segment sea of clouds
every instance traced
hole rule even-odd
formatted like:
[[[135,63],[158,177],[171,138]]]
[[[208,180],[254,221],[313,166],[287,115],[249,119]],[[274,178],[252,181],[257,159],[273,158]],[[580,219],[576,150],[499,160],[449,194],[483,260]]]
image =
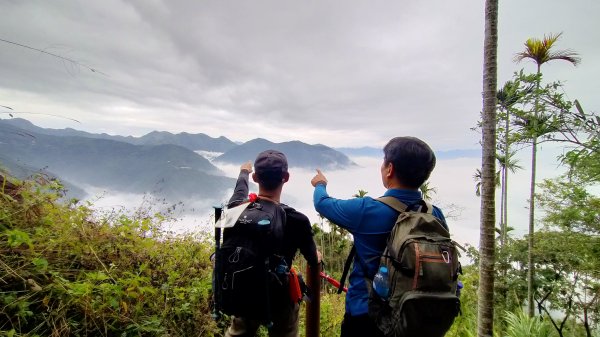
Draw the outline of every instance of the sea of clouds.
[[[477,247],[479,242],[480,212],[480,198],[475,195],[475,182],[473,178],[475,171],[481,164],[481,158],[470,156],[438,160],[436,167],[430,178],[430,186],[436,189],[431,201],[444,211],[454,240],[461,244],[469,244]],[[368,196],[375,197],[381,196],[385,192],[380,175],[381,158],[369,157],[351,157],[358,166],[342,170],[323,171],[329,181],[327,189],[330,196],[344,199],[351,198],[360,190],[366,190]],[[212,233],[214,218],[213,206],[225,203],[233,191],[233,187],[225,191],[215,191],[212,202],[204,200],[182,200],[175,207],[171,214],[172,219],[165,224],[165,228],[175,233]],[[86,190],[97,211],[106,213],[121,210],[132,213],[145,211],[149,213],[163,211],[172,205],[147,195],[116,193],[88,186]],[[513,235],[518,236],[525,234],[527,229],[529,185],[529,151],[520,151],[518,158],[523,169],[509,176],[509,225],[515,228]],[[321,220],[313,207],[312,200],[313,187],[309,184],[317,169],[305,169],[290,167],[290,180],[284,187],[281,201],[306,214],[312,222],[321,224]],[[538,163],[538,181],[544,178],[554,177],[564,170],[559,168],[556,156],[560,150],[548,147],[542,150]],[[239,172],[239,165],[226,165],[215,163],[229,177],[236,178]],[[257,192],[257,184],[250,182],[250,192]]]

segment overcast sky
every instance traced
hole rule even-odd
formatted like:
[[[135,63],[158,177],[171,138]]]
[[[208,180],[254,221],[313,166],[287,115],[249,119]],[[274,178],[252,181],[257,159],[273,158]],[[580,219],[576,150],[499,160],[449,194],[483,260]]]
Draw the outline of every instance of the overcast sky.
[[[427,141],[437,150],[476,148],[479,136],[468,129],[475,125],[482,105],[483,1],[162,1],[158,0],[48,1],[0,0],[0,38],[59,54],[86,66],[81,66],[0,41],[0,104],[28,114],[16,114],[44,127],[70,127],[93,132],[140,136],[152,130],[200,133],[243,141],[261,137],[277,142],[293,140],[337,146],[381,146],[394,135],[415,135]],[[511,61],[528,37],[541,37],[546,33],[564,33],[556,47],[580,52],[583,63],[577,68],[558,61],[543,67],[547,80],[565,80],[569,98],[579,98],[586,109],[598,111],[600,62],[600,1],[505,0],[500,2],[499,35],[499,78],[501,84],[521,67],[534,72],[532,63],[515,64]],[[56,114],[82,122],[47,116],[41,114]],[[8,109],[0,108],[0,117],[7,118]]]

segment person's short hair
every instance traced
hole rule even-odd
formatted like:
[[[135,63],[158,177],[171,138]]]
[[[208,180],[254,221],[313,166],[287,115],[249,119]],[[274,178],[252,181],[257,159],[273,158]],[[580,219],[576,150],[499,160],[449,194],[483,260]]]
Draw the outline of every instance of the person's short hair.
[[[395,137],[388,142],[383,149],[384,153],[384,164],[392,163],[393,165],[396,178],[404,185],[408,187],[417,189],[428,179],[436,164],[436,158],[431,148],[423,141],[415,137]]]
[[[273,190],[280,186],[283,182],[284,175],[288,169],[287,157],[282,152],[274,150],[267,150],[258,154],[254,163],[254,168],[258,182],[265,190]]]

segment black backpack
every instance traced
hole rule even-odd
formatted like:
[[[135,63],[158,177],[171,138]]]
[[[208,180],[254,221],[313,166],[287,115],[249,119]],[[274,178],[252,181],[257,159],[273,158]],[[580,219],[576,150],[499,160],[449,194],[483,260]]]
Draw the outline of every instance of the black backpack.
[[[373,288],[373,279],[365,277],[369,294],[369,315],[386,337],[443,337],[460,311],[460,302],[457,293],[458,275],[461,271],[456,243],[450,239],[450,234],[437,217],[433,216],[431,204],[421,201],[416,210],[409,210],[407,206],[394,197],[382,197],[376,199],[399,212],[396,222],[388,238],[386,246],[380,258],[380,266],[387,266],[389,293],[388,298],[382,299]],[[356,260],[362,267],[366,275],[366,266],[356,255]],[[343,274],[347,274],[346,266]],[[349,261],[345,264],[349,267]]]
[[[271,321],[271,315],[274,297],[279,297],[286,288],[287,274],[287,267],[283,258],[280,254],[282,248],[283,234],[286,218],[286,212],[280,205],[264,199],[258,199],[248,205],[238,218],[233,227],[223,229],[223,244],[218,244],[215,253],[215,265],[213,279],[213,291],[215,310],[218,314],[222,313],[256,320],[268,325]]]

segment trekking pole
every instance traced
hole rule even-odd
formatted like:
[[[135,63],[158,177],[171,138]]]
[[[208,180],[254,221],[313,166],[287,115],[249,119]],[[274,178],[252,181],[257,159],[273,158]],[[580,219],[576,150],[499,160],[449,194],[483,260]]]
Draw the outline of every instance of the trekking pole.
[[[340,289],[340,282],[336,280],[329,275],[321,271],[320,273],[320,277],[324,279],[336,288]],[[347,292],[347,287],[343,287],[343,291],[346,292]]]
[[[223,208],[220,206],[213,206],[215,213],[215,246],[214,263],[212,279],[213,296],[213,300],[214,304],[212,316],[215,320],[219,319],[220,315],[220,294],[218,282],[217,277],[217,272],[220,267],[220,252],[221,230],[219,223],[218,223],[221,217]]]
[[[319,267],[312,268],[307,264],[307,285],[312,294],[311,299],[306,306],[306,318],[305,337],[319,337],[320,327],[319,329],[320,319],[320,272]]]

